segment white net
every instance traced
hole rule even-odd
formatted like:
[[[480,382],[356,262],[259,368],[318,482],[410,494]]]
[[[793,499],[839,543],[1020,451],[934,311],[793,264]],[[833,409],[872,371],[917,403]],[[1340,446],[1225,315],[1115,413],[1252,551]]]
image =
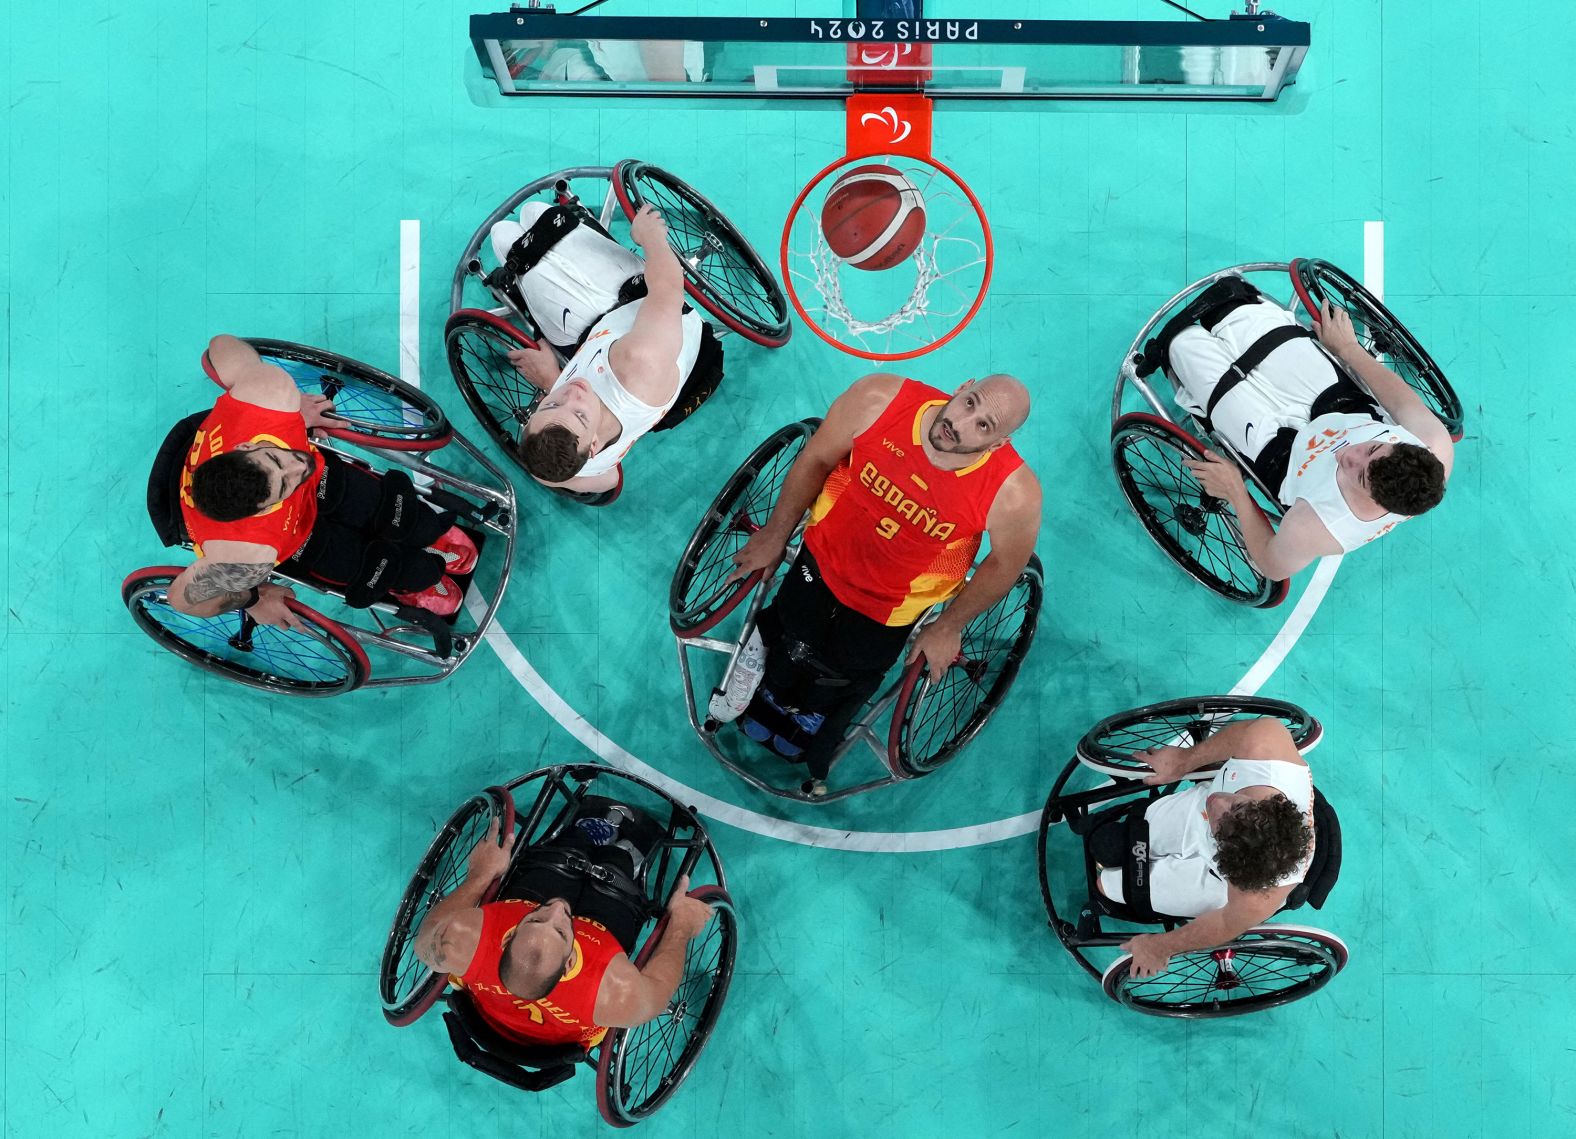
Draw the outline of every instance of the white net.
[[[984,289],[988,263],[984,225],[968,196],[946,172],[924,161],[906,157],[877,155],[859,159],[858,164],[881,164],[899,169],[920,192],[926,213],[926,230],[912,256],[888,270],[868,271],[852,267],[833,252],[822,231],[821,215],[826,196],[838,175],[855,165],[851,162],[825,175],[803,202],[795,218],[786,259],[788,283],[808,319],[828,337],[847,350],[874,356],[916,355],[935,347],[966,324]]]

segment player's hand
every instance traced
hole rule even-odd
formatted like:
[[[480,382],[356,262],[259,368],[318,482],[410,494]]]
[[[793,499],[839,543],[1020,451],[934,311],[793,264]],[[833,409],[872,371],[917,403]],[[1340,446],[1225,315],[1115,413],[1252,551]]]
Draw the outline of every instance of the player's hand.
[[[330,398],[320,394],[302,393],[300,410],[308,430],[311,431],[335,425],[334,404]]]
[[[1245,492],[1243,477],[1237,466],[1210,450],[1205,450],[1203,459],[1186,459],[1185,464],[1207,494],[1215,498],[1233,502]]]
[[[1154,976],[1166,971],[1171,955],[1159,946],[1160,936],[1152,934],[1139,934],[1121,944],[1120,949],[1133,955],[1130,969],[1132,977],[1143,978]]]
[[[1143,777],[1143,782],[1150,785],[1159,785],[1175,782],[1192,769],[1189,760],[1188,750],[1183,748],[1170,745],[1163,745],[1134,753],[1134,758],[1147,764],[1153,772]]]
[[[665,934],[683,937],[687,942],[704,929],[712,916],[712,907],[700,900],[689,897],[690,878],[686,875],[679,878],[670,897],[666,910],[668,925]]]
[[[768,529],[763,527],[750,537],[732,560],[735,567],[724,582],[725,586],[741,580],[758,571],[762,574],[763,580],[768,577],[783,558],[787,543],[785,539],[779,538]]]
[[[904,665],[912,664],[918,657],[924,656],[931,681],[939,681],[944,673],[958,658],[961,646],[961,632],[956,630],[942,617],[923,628],[914,638]]]
[[[668,238],[668,227],[661,213],[649,204],[644,204],[631,221],[630,232],[635,242],[643,248],[653,245],[666,245]]]
[[[304,629],[304,622],[287,606],[286,602],[296,597],[291,588],[271,583],[258,585],[259,601],[246,610],[250,617],[257,623],[292,630]]]
[[[516,370],[534,386],[543,391],[549,390],[561,371],[557,356],[546,343],[533,348],[518,348],[508,351],[507,357]]]
[[[1333,305],[1327,300],[1320,305],[1318,336],[1321,343],[1338,358],[1347,359],[1350,353],[1363,351],[1348,313],[1343,307]]]
[[[488,832],[472,851],[467,861],[466,880],[484,881],[489,882],[500,877],[507,870],[515,841],[515,832],[511,832],[500,845],[499,838],[500,820],[494,817]]]

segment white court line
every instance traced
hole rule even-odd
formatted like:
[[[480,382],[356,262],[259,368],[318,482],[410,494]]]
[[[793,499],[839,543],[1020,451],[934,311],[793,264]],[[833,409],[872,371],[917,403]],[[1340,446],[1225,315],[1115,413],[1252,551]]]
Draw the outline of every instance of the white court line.
[[[400,222],[399,256],[400,260],[399,331],[399,379],[415,387],[420,388],[420,220],[406,219]]]
[[[1036,832],[1040,814],[1039,810],[976,825],[939,830],[908,832],[858,831],[809,826],[743,808],[701,793],[657,770],[610,739],[564,700],[536,671],[497,619],[483,638],[528,694],[567,732],[610,766],[641,776],[709,818],[761,836],[823,848],[873,853],[915,853],[982,845]],[[1338,572],[1342,556],[1322,557],[1303,593],[1272,640],[1229,692],[1234,695],[1254,695],[1282,664],[1308,626]],[[1371,222],[1364,226],[1364,284],[1377,294],[1370,281],[1383,282],[1383,223]],[[401,312],[406,312],[406,287],[416,288],[420,273],[405,274],[402,257]],[[467,598],[467,609],[476,620],[485,609],[474,596]],[[402,319],[401,358],[406,356],[404,323]]]
[[[1384,296],[1384,223],[1380,221],[1365,221],[1363,231],[1364,251],[1363,286],[1382,303]]]

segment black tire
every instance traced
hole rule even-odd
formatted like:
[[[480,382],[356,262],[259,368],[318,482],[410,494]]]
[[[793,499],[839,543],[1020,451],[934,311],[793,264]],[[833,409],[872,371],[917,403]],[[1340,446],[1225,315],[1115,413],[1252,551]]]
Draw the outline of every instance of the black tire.
[[[514,803],[507,792],[495,786],[471,797],[441,827],[425,853],[402,896],[385,945],[380,970],[379,987],[384,1016],[391,1024],[402,1027],[414,1022],[432,1006],[446,985],[446,975],[426,968],[414,955],[414,939],[429,910],[463,881],[469,856],[495,820],[499,823],[498,841],[501,845],[513,834],[515,817]]]
[[[763,441],[728,479],[690,538],[670,586],[670,626],[679,637],[699,636],[719,623],[758,582],[758,574],[727,587],[723,583],[733,569],[732,558],[768,518],[791,466],[821,420],[813,418],[786,425]]]
[[[324,697],[350,692],[364,684],[372,672],[364,650],[340,625],[297,602],[288,603],[305,627],[299,631],[258,624],[238,610],[205,619],[180,613],[169,604],[167,591],[181,567],[149,567],[129,575],[122,585],[122,598],[136,624],[164,647],[206,671],[265,691],[301,696]]]
[[[388,450],[431,451],[448,444],[454,432],[443,412],[426,394],[388,374],[332,352],[283,340],[247,339],[267,363],[275,363],[289,373],[303,392],[330,396],[335,401],[335,414],[346,426],[328,428],[329,436],[360,445]]]
[[[715,1027],[731,981],[737,950],[737,919],[728,893],[719,886],[703,886],[691,891],[691,895],[713,905],[714,917],[706,929],[688,944],[682,979],[668,1008],[654,1020],[638,1027],[611,1031],[599,1055],[597,1085],[599,1108],[606,1122],[615,1127],[626,1127],[650,1116],[671,1097],[691,1071]],[[654,931],[640,956],[643,963],[660,934]]]
[[[627,217],[633,219],[640,206],[649,203],[661,211],[669,229],[669,239],[684,271],[687,292],[699,305],[733,331],[768,348],[782,346],[791,334],[788,303],[775,277],[751,245],[716,207],[685,182],[668,172],[640,161],[626,160],[615,166],[612,177],[615,193]]]
[[[535,348],[537,343],[503,319],[479,309],[461,309],[448,319],[445,329],[446,351],[451,373],[467,405],[492,439],[516,462],[520,464],[518,440],[521,429],[544,394],[521,375],[507,359],[506,352],[518,348]]]
[[[1135,979],[1130,974],[1131,956],[1123,955],[1105,971],[1101,982],[1106,994],[1125,1006],[1150,1015],[1194,1019],[1220,1018],[1265,1010],[1306,997],[1324,987],[1347,964],[1347,949],[1342,941],[1326,931],[1290,925],[1264,925],[1251,930],[1227,946],[1212,950],[1197,950],[1173,955],[1168,971],[1155,977]]]
[[[934,683],[919,660],[906,671],[889,730],[888,752],[891,765],[915,778],[934,771],[951,759],[979,733],[1011,687],[1032,642],[1043,600],[1043,569],[1035,554],[1006,595],[966,625],[960,647],[960,661],[952,666]]]
[[[1194,579],[1227,600],[1257,607],[1271,607],[1285,598],[1287,585],[1260,575],[1247,556],[1234,513],[1225,502],[1207,495],[1183,462],[1190,458],[1202,458],[1204,448],[1197,440],[1177,426],[1149,413],[1137,412],[1121,415],[1112,428],[1112,457],[1118,482],[1131,509],[1160,549]]]
[[[1326,300],[1343,308],[1352,319],[1354,329],[1362,346],[1402,377],[1446,427],[1453,439],[1460,440],[1464,429],[1464,413],[1460,400],[1441,369],[1406,327],[1360,283],[1333,264],[1317,259],[1301,259],[1291,262],[1292,277],[1298,296],[1312,317],[1318,315],[1320,303]]]
[[[1322,724],[1304,709],[1288,702],[1267,698],[1243,696],[1199,696],[1166,701],[1120,712],[1101,720],[1078,741],[1076,756],[1084,765],[1117,778],[1138,779],[1150,773],[1150,767],[1133,756],[1136,751],[1167,744],[1185,742],[1186,747],[1198,743],[1226,723],[1236,719],[1269,717],[1279,720],[1291,734],[1301,752],[1311,750],[1322,736]]]

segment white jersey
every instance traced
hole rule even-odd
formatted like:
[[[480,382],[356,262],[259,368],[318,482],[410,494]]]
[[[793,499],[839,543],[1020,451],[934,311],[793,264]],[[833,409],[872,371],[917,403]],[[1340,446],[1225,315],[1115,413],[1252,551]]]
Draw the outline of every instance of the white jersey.
[[[659,405],[648,404],[629,394],[612,370],[610,360],[610,348],[631,330],[644,298],[614,309],[597,322],[583,344],[566,365],[554,384],[554,388],[575,380],[584,380],[621,425],[618,434],[586,462],[578,474],[585,476],[601,474],[613,469],[638,439],[651,430],[673,405],[698,356],[702,338],[703,320],[693,309],[682,316],[682,341],[675,365],[673,390],[665,402]]]
[[[1407,517],[1388,512],[1373,520],[1360,519],[1353,513],[1337,482],[1338,454],[1346,447],[1370,442],[1424,444],[1404,428],[1363,415],[1338,413],[1319,417],[1302,428],[1292,446],[1291,457],[1279,497],[1288,507],[1300,499],[1308,502],[1328,531],[1347,553],[1384,534]]]
[[[1178,917],[1194,917],[1226,905],[1227,885],[1216,869],[1217,844],[1206,814],[1207,799],[1213,794],[1235,792],[1251,786],[1270,786],[1281,792],[1301,811],[1311,832],[1313,792],[1311,770],[1305,765],[1283,761],[1232,758],[1210,779],[1156,800],[1144,813],[1149,826],[1150,902],[1153,910]],[[1276,885],[1283,886],[1300,882],[1306,874],[1313,853],[1311,846],[1308,857]]]

